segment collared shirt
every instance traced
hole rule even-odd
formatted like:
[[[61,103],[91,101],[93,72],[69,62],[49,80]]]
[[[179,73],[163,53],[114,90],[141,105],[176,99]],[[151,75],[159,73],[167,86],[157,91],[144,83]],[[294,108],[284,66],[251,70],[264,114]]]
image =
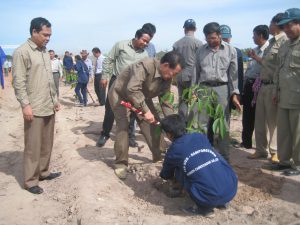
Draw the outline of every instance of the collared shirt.
[[[67,56],[65,55],[63,59],[63,65],[67,70],[71,70],[72,69],[74,64],[73,61],[72,57],[71,56]]]
[[[57,104],[57,98],[56,89],[53,77],[50,58],[49,54],[46,50],[46,48],[40,50],[35,43],[31,39],[27,39],[29,40],[14,51],[13,58],[12,74],[13,76],[13,85],[17,99],[20,103],[22,107],[30,104],[32,108],[34,116],[48,116],[54,114],[54,105]]]
[[[109,91],[109,98],[112,108],[117,107],[120,103],[121,100],[128,101],[132,103],[136,108],[141,108],[144,113],[148,112],[150,107],[155,108],[151,99],[158,96],[160,97],[164,96],[170,90],[171,86],[171,80],[164,80],[161,75],[159,69],[160,63],[157,59],[149,58],[133,64],[127,67],[117,78],[114,83],[111,87]],[[164,115],[169,115],[174,113],[172,105],[171,105],[166,102],[160,102]]]
[[[229,94],[231,95],[234,93],[238,94],[239,92],[237,85],[237,75],[238,71],[237,62],[237,54],[235,48],[226,43],[222,41],[220,46],[218,50],[213,50],[215,49],[210,48],[208,44],[206,44],[200,47],[196,54],[196,83],[209,82],[221,82],[228,83],[229,89]]]
[[[111,50],[106,58],[104,59],[103,64],[103,70],[102,79],[106,80],[113,75],[118,76],[127,66],[140,60],[144,58],[149,57],[148,56],[147,52],[143,49],[135,49],[133,45],[132,40],[124,40],[126,41],[121,41],[116,43]]]
[[[88,73],[91,77],[93,71],[93,67],[92,62],[89,58],[86,58],[84,61],[84,62],[86,65],[88,69]]]
[[[251,60],[248,64],[247,68],[245,72],[245,79],[255,79],[260,76],[261,65],[255,60]],[[257,47],[253,49],[256,55],[260,57],[263,57],[264,52],[267,47],[268,47],[269,43],[267,40],[261,47],[257,46]]]
[[[52,72],[55,73],[59,73],[60,75],[61,78],[63,76],[63,72],[62,68],[61,63],[58,59],[54,58],[51,60],[51,61]]]
[[[154,44],[153,45],[150,41],[145,49],[147,51],[148,55],[150,58],[154,58],[156,55],[156,50]]]
[[[275,36],[269,40],[269,45],[264,52],[262,61],[261,66],[260,77],[262,80],[269,81],[273,81],[276,68],[278,64],[277,58],[277,54],[280,46],[288,39],[285,33],[281,31],[281,33]]]
[[[103,62],[105,58],[101,53],[100,56],[96,59],[95,64],[94,72],[95,74],[99,74],[102,73],[103,69]]]
[[[279,93],[279,107],[283,108],[294,109],[300,109],[300,79],[299,81],[300,73],[300,36],[294,41],[288,40],[282,44],[283,45],[279,48],[278,55],[278,65],[277,72],[275,76],[275,83],[277,83],[277,90]]]
[[[203,45],[201,41],[195,38],[194,35],[188,35],[188,34],[176,42],[174,43],[173,48],[176,52],[179,52],[183,57],[185,61],[185,67],[180,74],[182,82],[183,81],[188,81],[195,80],[196,73],[195,68],[195,63],[196,53],[199,48]]]

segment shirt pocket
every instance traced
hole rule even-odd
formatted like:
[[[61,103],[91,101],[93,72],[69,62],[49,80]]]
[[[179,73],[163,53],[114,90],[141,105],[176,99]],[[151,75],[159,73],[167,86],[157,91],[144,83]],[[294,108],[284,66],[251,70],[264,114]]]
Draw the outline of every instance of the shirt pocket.
[[[220,57],[219,60],[219,66],[220,70],[227,70],[229,65],[229,59],[226,57]]]
[[[300,51],[298,50],[293,50],[295,51],[292,51],[291,56],[290,67],[292,68],[296,68],[294,69],[300,70]]]
[[[300,86],[298,89],[294,89],[290,91],[290,95],[289,102],[291,105],[296,105],[300,106]]]

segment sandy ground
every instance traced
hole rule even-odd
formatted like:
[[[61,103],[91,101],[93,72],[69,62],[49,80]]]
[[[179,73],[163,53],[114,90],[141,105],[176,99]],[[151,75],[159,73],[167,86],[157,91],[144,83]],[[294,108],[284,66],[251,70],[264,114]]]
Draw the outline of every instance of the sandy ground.
[[[22,167],[24,140],[21,110],[8,81],[4,91],[0,92],[0,135],[1,139],[0,150],[0,225],[35,225],[46,224],[61,225],[65,224],[90,225],[100,224],[117,225],[149,225],[160,224],[164,225],[199,224],[278,224],[293,225],[300,224],[300,177],[284,177],[279,173],[261,169],[262,165],[267,164],[268,160],[249,160],[245,157],[250,153],[244,149],[231,147],[231,162],[239,177],[239,186],[238,193],[227,210],[215,210],[215,217],[211,219],[183,214],[180,208],[191,204],[189,197],[175,198],[168,198],[168,184],[160,179],[158,175],[161,168],[161,163],[152,164],[150,150],[146,146],[140,153],[135,148],[130,149],[130,173],[125,181],[119,180],[114,174],[112,167],[114,160],[113,146],[114,134],[113,130],[112,137],[102,149],[94,146],[100,132],[104,113],[104,107],[90,105],[84,108],[74,107],[73,89],[61,85],[61,97],[62,109],[56,116],[55,140],[51,166],[51,171],[62,171],[62,176],[56,180],[40,182],[40,186],[45,189],[42,195],[33,195],[22,188],[23,182]],[[232,120],[231,134],[233,139],[240,140],[241,124],[241,116],[235,116]],[[142,135],[138,134],[138,142],[145,145]],[[89,87],[95,99],[91,84]]]

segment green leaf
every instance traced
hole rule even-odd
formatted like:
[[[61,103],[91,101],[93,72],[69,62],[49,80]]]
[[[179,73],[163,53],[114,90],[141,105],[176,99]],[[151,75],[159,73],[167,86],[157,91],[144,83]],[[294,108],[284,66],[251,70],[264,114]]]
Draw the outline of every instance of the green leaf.
[[[227,131],[226,128],[224,118],[221,118],[220,121],[220,135],[223,140],[225,136]]]
[[[216,134],[217,132],[218,127],[219,129],[220,119],[219,117],[218,119],[214,120],[213,125],[212,129],[213,127],[213,133]]]
[[[188,106],[188,110],[189,112],[193,111],[195,104],[197,100],[198,99],[193,98],[195,99],[192,99],[190,104]]]
[[[223,110],[221,105],[219,104],[218,104],[215,110],[215,119],[218,118],[222,117],[223,115]]]
[[[198,112],[201,113],[202,111],[203,106],[203,102],[199,99],[198,100]]]
[[[189,88],[187,88],[183,90],[182,97],[185,101],[186,100],[188,99]]]
[[[168,92],[164,94],[160,99],[161,102],[165,102],[168,98],[169,99],[170,92]]]
[[[174,93],[172,92],[170,92],[169,101],[167,101],[171,104],[175,103],[174,102]]]

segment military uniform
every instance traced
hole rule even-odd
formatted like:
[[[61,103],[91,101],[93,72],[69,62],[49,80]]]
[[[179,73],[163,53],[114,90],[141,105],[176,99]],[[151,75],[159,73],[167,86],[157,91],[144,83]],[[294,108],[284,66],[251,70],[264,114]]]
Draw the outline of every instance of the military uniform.
[[[163,80],[159,71],[159,61],[149,58],[129,66],[120,74],[110,88],[108,95],[109,101],[115,116],[116,124],[116,138],[114,146],[114,149],[116,157],[116,164],[128,165],[128,150],[129,146],[128,139],[128,129],[130,110],[120,104],[121,100],[130,102],[137,108],[141,109],[143,113],[151,111],[155,118],[159,118],[153,103],[152,98],[165,95],[170,90],[171,84],[171,80]],[[155,134],[155,125],[151,124],[137,117],[137,121],[153,155],[153,161],[158,161],[160,158],[160,135]],[[174,114],[172,106],[166,103],[161,103],[162,109],[165,115]]]
[[[260,74],[261,83],[261,87],[258,94],[256,103],[255,118],[255,131],[256,149],[257,153],[263,156],[268,156],[267,149],[268,148],[271,155],[275,154],[277,151],[277,143],[276,139],[277,133],[276,128],[277,110],[277,106],[272,103],[273,88],[275,88],[273,79],[277,65],[277,55],[279,47],[288,39],[283,31],[277,35],[269,40],[269,45],[265,51],[263,57]],[[268,141],[267,134],[269,130],[269,139]]]
[[[277,141],[278,145],[278,157],[281,163],[288,163],[292,157],[295,168],[300,170],[300,37],[291,43],[291,40],[286,41],[280,48],[278,54],[278,65],[279,65],[276,82],[278,78],[277,95],[279,101],[278,106],[278,115],[277,119],[278,135]]]
[[[174,43],[173,47],[174,51],[178,52],[182,55],[185,60],[185,67],[182,71],[181,73],[176,76],[177,80],[178,93],[179,101],[179,110],[178,108],[179,114],[180,114],[187,118],[188,110],[187,103],[183,102],[182,98],[183,90],[190,87],[192,79],[194,81],[196,76],[195,71],[195,63],[196,53],[198,49],[202,46],[202,42],[194,37],[193,35],[188,35],[187,33],[187,35],[176,42]]]

